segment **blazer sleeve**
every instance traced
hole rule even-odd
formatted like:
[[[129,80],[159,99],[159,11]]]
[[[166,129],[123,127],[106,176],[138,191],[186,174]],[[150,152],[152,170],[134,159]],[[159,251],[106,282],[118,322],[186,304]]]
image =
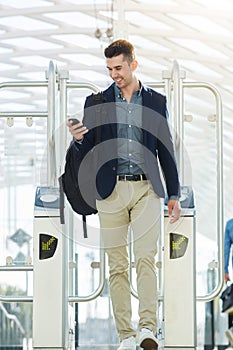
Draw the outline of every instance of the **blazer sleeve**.
[[[96,132],[95,134],[96,128],[96,122],[95,113],[92,95],[91,95],[86,98],[84,105],[84,114],[82,122],[83,122],[83,125],[87,127],[88,131],[88,133],[84,135],[82,142],[74,142],[73,144],[79,153],[78,155],[80,159],[83,159],[88,152],[94,147],[95,143],[95,138]]]

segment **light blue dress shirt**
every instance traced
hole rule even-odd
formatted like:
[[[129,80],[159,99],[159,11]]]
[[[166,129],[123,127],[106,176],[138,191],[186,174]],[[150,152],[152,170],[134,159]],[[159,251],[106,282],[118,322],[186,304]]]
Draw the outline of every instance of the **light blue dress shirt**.
[[[117,125],[118,153],[118,165],[117,174],[143,174],[143,168],[145,168],[142,140],[143,135],[142,134],[142,96],[141,94],[143,87],[141,83],[141,88],[133,94],[129,104],[123,96],[120,89],[115,84],[115,95],[116,107]]]

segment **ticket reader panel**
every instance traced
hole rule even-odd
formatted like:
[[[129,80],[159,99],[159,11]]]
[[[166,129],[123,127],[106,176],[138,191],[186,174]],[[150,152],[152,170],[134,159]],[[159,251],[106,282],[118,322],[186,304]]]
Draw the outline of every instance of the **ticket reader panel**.
[[[195,211],[192,199],[187,202],[187,197],[182,207],[181,216],[178,222],[172,224],[168,223],[170,219],[165,210],[164,225],[164,347],[169,349],[174,348],[186,348],[188,349],[196,347],[196,291],[195,252]],[[183,208],[188,204],[192,208]],[[182,190],[187,190],[187,188]]]
[[[68,349],[68,337],[69,331],[68,320],[67,272],[68,268],[67,263],[67,245],[66,238],[62,231],[62,227],[60,223],[59,208],[59,194],[55,189],[43,188],[38,188],[36,194],[34,216],[34,261],[33,320],[33,349]]]

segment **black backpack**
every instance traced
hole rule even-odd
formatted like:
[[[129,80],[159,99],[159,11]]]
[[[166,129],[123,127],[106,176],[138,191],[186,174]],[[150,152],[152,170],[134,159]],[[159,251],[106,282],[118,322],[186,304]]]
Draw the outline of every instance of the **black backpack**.
[[[86,183],[82,185],[85,188],[80,189],[78,179],[78,173],[80,165],[80,161],[78,157],[78,153],[73,141],[72,141],[67,151],[66,158],[64,173],[59,177],[60,199],[60,219],[62,224],[64,224],[64,193],[68,201],[75,212],[82,215],[83,223],[84,237],[87,238],[86,215],[97,214],[96,203],[96,199],[95,192],[90,189],[91,185],[87,179]],[[102,92],[96,93],[98,94],[93,94],[93,100],[95,107],[96,117],[100,117],[105,113],[101,107],[104,102],[106,102]],[[100,127],[96,127],[96,131],[95,144],[100,143]],[[85,191],[88,191],[88,202],[81,193],[85,193]]]

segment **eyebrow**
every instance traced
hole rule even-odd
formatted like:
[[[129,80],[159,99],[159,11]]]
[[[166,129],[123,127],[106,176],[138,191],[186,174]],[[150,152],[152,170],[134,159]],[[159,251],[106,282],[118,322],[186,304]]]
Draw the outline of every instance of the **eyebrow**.
[[[122,67],[122,65],[118,65],[113,67],[112,68],[108,66],[107,67],[109,70],[115,68],[115,69],[118,68]]]

